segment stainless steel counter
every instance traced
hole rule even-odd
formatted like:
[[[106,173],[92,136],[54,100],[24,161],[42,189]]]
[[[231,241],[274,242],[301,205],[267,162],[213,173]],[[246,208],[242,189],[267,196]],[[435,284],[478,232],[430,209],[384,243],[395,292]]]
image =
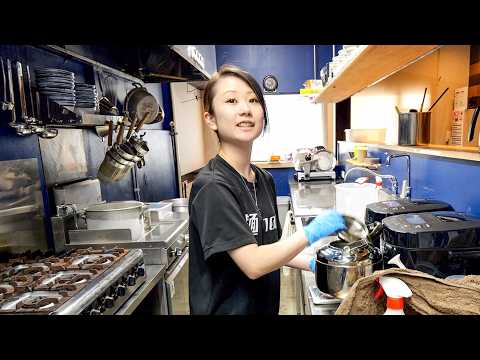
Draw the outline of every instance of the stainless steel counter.
[[[145,283],[139,288],[136,291],[129,299],[114,315],[130,315],[140,304],[154,287],[161,281],[163,281],[164,275],[166,269],[166,265],[145,265],[145,268],[147,277]]]
[[[290,191],[294,216],[310,216],[318,214],[322,209],[335,208],[335,183],[322,181],[298,182],[292,179],[289,182]]]
[[[303,228],[301,217],[315,216],[324,209],[335,208],[335,183],[322,181],[298,182],[292,179],[289,183],[292,207],[295,220],[295,228],[298,230]],[[309,286],[316,286],[314,273],[308,271],[298,270],[299,274],[297,287],[300,293],[296,295],[302,298],[296,300],[301,307],[301,313],[308,315],[333,315],[339,304],[333,304],[315,305],[309,291]],[[328,244],[337,238],[334,236],[328,236],[318,241],[313,245],[304,249],[302,252],[311,256],[315,255],[317,249]]]

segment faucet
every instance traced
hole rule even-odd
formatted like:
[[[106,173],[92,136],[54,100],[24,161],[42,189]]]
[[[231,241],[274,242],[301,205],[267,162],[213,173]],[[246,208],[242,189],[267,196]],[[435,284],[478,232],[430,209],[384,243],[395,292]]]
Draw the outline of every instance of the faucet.
[[[346,182],[348,175],[354,170],[360,170],[365,171],[378,177],[388,179],[391,183],[392,188],[392,192],[396,198],[397,196],[398,198],[398,182],[395,176],[387,174],[383,174],[377,173],[367,168],[361,167],[351,167],[346,173],[344,177],[344,182]]]
[[[407,154],[388,154],[386,158],[385,164],[387,167],[390,166],[391,159],[401,157],[406,157],[407,159],[407,164],[408,182],[407,184],[403,183],[403,184],[400,197],[402,198],[406,198],[410,199],[411,195],[411,183],[410,168],[411,170],[410,161],[410,156]]]

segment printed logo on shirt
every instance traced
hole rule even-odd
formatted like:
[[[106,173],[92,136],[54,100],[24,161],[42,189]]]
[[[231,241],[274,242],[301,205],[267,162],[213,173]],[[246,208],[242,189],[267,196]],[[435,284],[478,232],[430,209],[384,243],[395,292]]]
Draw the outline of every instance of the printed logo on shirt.
[[[250,214],[245,214],[246,221],[251,230],[253,235],[258,235],[259,218],[257,213],[254,213]],[[273,216],[268,218],[264,218],[263,220],[264,224],[264,231],[266,232],[274,230],[278,229],[277,228],[277,224],[276,217],[275,215]]]
[[[253,234],[256,235],[258,234],[258,214],[256,213],[252,213],[254,214],[245,214],[247,224],[248,224]]]

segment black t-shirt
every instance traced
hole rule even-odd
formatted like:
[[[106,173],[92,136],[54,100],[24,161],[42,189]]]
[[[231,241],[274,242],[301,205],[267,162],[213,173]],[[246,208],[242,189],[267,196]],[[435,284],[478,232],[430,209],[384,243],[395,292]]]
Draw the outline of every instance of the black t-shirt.
[[[191,314],[278,314],[280,293],[280,271],[276,270],[255,280],[249,279],[235,263],[228,253],[228,251],[250,244],[266,245],[276,242],[281,236],[281,230],[276,202],[275,186],[271,174],[253,165],[256,176],[255,188],[257,197],[258,211],[256,206],[253,184],[249,182],[221,157],[217,155],[201,170],[193,184],[189,200],[189,297]]]

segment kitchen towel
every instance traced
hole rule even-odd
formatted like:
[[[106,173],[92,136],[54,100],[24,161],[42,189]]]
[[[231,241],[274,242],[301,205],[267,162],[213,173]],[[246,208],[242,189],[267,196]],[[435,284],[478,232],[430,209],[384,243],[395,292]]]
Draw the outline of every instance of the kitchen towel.
[[[405,306],[404,310],[406,315],[418,314],[427,315],[480,315],[480,275],[470,275],[461,279],[449,280],[438,278],[416,270],[392,268],[375,272],[371,275],[360,279],[354,284],[347,296],[342,302],[334,315],[382,315],[386,309],[386,295],[378,300],[374,300],[374,294],[379,285],[377,279],[381,276],[387,275],[398,278],[406,283],[413,293],[412,297],[405,300]]]

